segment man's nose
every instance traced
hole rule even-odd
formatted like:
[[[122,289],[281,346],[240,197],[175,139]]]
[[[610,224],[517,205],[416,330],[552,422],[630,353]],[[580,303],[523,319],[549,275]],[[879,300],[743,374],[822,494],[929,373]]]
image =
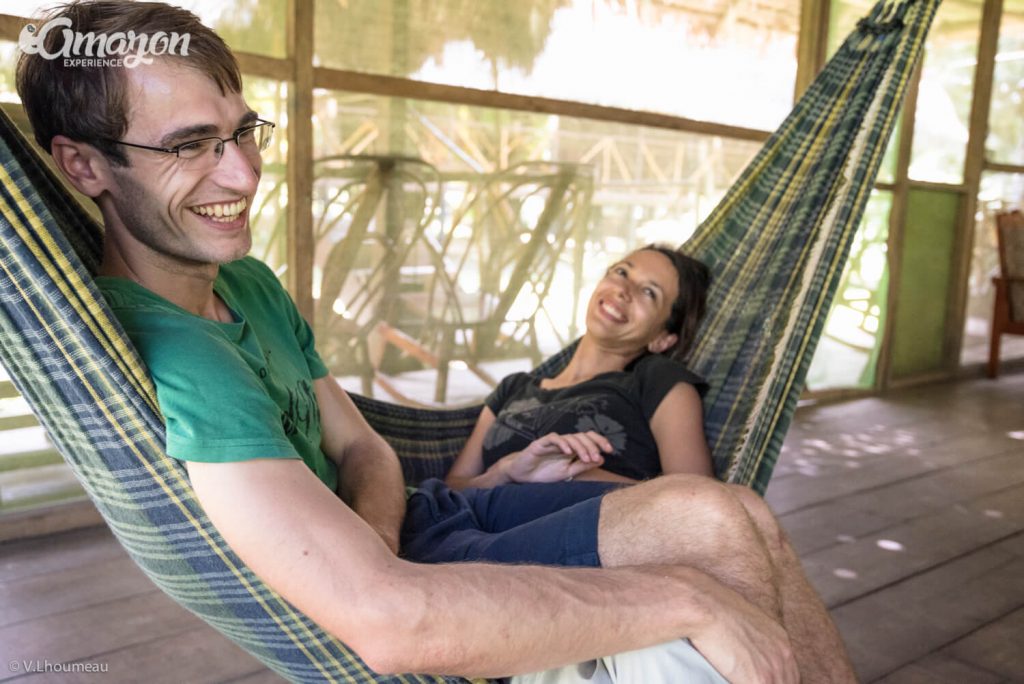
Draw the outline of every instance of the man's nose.
[[[244,152],[233,140],[224,143],[222,155],[212,173],[218,184],[227,189],[233,190],[245,195],[254,195],[260,176],[261,170],[261,159],[255,160]]]

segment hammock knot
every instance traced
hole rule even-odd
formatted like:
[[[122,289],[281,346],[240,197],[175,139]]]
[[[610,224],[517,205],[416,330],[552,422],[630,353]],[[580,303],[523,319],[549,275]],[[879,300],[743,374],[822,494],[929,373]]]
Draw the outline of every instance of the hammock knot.
[[[884,35],[884,34],[902,31],[905,25],[903,18],[896,18],[882,22],[878,22],[867,18],[863,18],[858,21],[857,26],[859,32],[875,36]]]

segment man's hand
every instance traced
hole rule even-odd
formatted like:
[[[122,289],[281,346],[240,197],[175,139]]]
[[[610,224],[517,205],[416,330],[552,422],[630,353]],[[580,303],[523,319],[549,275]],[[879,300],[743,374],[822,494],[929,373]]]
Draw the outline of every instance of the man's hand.
[[[799,683],[800,675],[789,638],[783,627],[738,594],[716,582],[707,595],[720,602],[711,609],[712,620],[707,629],[690,637],[692,643],[723,677],[733,684],[759,683]]]
[[[508,479],[513,482],[556,482],[565,480],[601,466],[605,460],[602,452],[611,453],[613,449],[612,445],[605,437],[593,431],[562,435],[551,433],[535,440],[523,450],[503,457],[501,467]]]

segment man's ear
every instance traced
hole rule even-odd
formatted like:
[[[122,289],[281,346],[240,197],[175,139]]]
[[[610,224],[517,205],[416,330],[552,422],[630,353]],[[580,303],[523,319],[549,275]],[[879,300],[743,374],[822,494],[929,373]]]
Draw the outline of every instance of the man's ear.
[[[56,135],[51,142],[51,154],[58,169],[76,189],[84,195],[94,199],[108,188],[110,181],[110,163],[96,148],[89,144],[75,141],[63,135]]]
[[[678,342],[678,335],[663,331],[658,337],[648,344],[648,350],[653,353],[659,354],[673,347]]]

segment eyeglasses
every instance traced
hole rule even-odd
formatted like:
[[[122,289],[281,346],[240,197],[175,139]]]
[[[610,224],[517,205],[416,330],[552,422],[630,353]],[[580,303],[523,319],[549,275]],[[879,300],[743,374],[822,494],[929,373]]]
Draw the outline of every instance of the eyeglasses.
[[[276,124],[258,119],[254,123],[241,128],[228,138],[208,137],[190,141],[168,148],[149,146],[104,138],[105,142],[175,155],[181,168],[191,169],[210,168],[216,166],[223,155],[225,143],[233,140],[242,152],[251,157],[257,157],[269,147]]]

